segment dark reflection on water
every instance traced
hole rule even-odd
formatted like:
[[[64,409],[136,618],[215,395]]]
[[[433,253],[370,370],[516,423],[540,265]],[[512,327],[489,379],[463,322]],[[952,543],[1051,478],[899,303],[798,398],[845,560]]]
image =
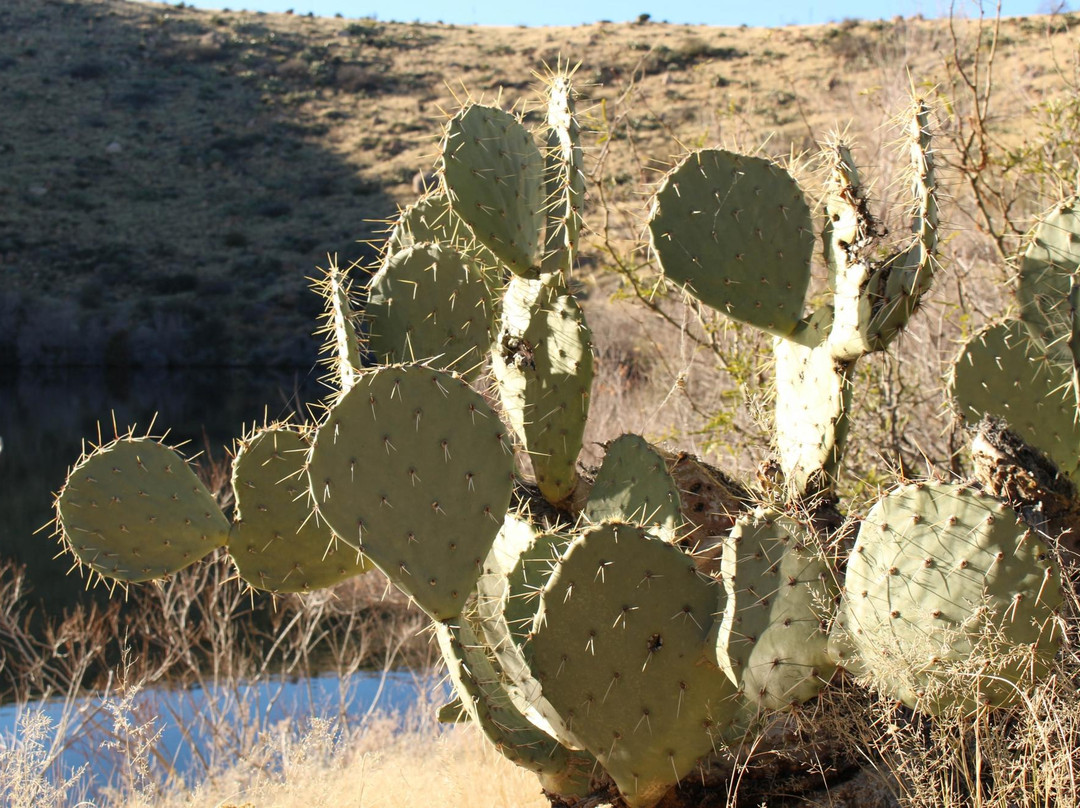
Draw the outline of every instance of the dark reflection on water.
[[[68,467],[78,459],[84,439],[96,440],[99,425],[106,440],[113,435],[113,419],[122,431],[133,425],[143,433],[154,418],[155,435],[168,430],[170,444],[188,441],[185,450],[189,455],[204,450],[220,461],[228,445],[253,423],[305,412],[305,407],[323,394],[316,369],[293,372],[235,368],[203,368],[163,371],[128,371],[106,368],[56,368],[33,370],[0,367],[0,558],[12,558],[27,566],[27,577],[46,610],[56,613],[89,597],[104,596],[100,586],[96,595],[86,595],[77,578],[66,575],[71,558],[53,559],[59,548],[49,529],[33,534],[52,519],[52,494],[62,486]]]

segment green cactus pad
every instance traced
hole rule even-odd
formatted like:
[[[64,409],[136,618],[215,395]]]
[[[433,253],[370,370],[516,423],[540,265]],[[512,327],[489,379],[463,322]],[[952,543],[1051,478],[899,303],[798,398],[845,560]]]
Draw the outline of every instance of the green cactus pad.
[[[543,591],[534,631],[532,665],[546,696],[581,743],[599,759],[632,808],[652,807],[672,785],[691,772],[700,757],[713,751],[716,737],[722,737],[737,714],[739,702],[733,685],[711,661],[708,643],[721,587],[698,573],[692,559],[671,545],[650,536],[644,528],[610,522],[584,531],[569,547]]]
[[[957,411],[968,423],[975,424],[985,415],[1001,416],[1024,441],[1045,453],[1064,474],[1076,482],[1080,465],[1080,425],[1077,421],[1077,404],[1070,374],[1061,366],[1051,361],[1019,321],[1011,321],[987,327],[970,339],[954,362],[948,381],[948,390]]]
[[[369,570],[370,566],[358,551],[336,538],[326,526],[313,519],[304,468],[310,446],[304,434],[285,427],[260,429],[242,442],[234,462],[232,481],[236,503],[237,521],[229,538],[229,551],[242,578],[255,588],[277,592],[303,592],[328,587]]]
[[[543,184],[544,160],[532,137],[513,115],[493,107],[471,105],[462,110],[448,124],[442,147],[443,173],[452,211],[469,225],[476,238],[517,275],[536,278],[543,248],[544,211]]]
[[[1069,303],[1070,280],[1080,269],[1080,213],[1075,197],[1060,204],[1046,214],[1033,232],[1032,239],[1021,260],[1016,290],[1021,307],[1021,319],[1028,328],[1033,338],[1056,358],[1063,359],[1070,358],[1069,349],[1074,314]]]
[[[650,221],[651,242],[666,276],[706,304],[728,316],[781,336],[791,334],[801,319],[809,280],[814,237],[809,208],[799,187],[785,170],[764,159],[718,150],[694,152],[667,176],[657,193]]]
[[[500,528],[509,503],[513,479],[513,460],[502,423],[484,400],[458,376],[421,366],[391,366],[365,374],[348,394],[328,412],[313,441],[308,472],[315,508],[340,538],[359,547],[400,588],[437,621],[458,615],[481,570],[482,562]]]
[[[775,339],[774,344],[777,383],[776,406],[776,440],[781,466],[790,491],[796,496],[804,496],[832,483],[837,473],[847,437],[851,404],[851,375],[853,363],[836,362],[826,342],[810,348],[793,340]]]
[[[368,326],[370,348],[383,364],[429,360],[429,365],[456,369],[472,379],[478,374],[491,341],[492,302],[481,272],[467,256],[446,245],[418,243],[391,254],[368,285],[368,301],[365,313]]]
[[[314,288],[324,299],[325,311],[321,318],[324,322],[315,334],[325,336],[322,352],[326,355],[325,362],[330,369],[327,382],[337,393],[347,392],[355,382],[362,366],[360,355],[361,338],[358,332],[355,311],[352,304],[352,287],[348,272],[340,269],[333,261],[321,278],[314,282]]]
[[[464,223],[451,212],[447,198],[440,190],[426,195],[414,203],[402,209],[389,234],[385,247],[386,256],[392,255],[400,250],[418,243],[443,243],[457,245],[460,240],[473,238]]]
[[[833,323],[828,336],[831,355],[838,360],[851,361],[873,350],[866,328],[872,316],[871,301],[865,292],[871,265],[866,254],[873,247],[877,231],[876,223],[871,216],[858,173],[849,149],[844,143],[836,143],[825,151],[829,172],[826,190],[823,241],[828,271],[828,285],[833,294]]]
[[[931,482],[905,485],[878,501],[864,520],[847,566],[843,614],[849,640],[861,664],[879,688],[910,706],[934,714],[957,710],[970,714],[981,705],[998,706],[1009,703],[1046,671],[1061,639],[1056,614],[1062,602],[1061,583],[1043,544],[1010,507],[974,489],[952,484]]]
[[[151,438],[135,438],[128,434],[96,449],[81,458],[72,469],[55,503],[58,532],[67,549],[83,564],[103,577],[123,582],[138,582],[166,576],[194,563],[227,542],[230,524],[215,500],[184,459],[172,449]]]
[[[535,534],[530,523],[508,513],[502,528],[484,562],[476,587],[476,608],[469,615],[502,673],[508,695],[531,721],[551,735],[567,743],[573,743],[557,711],[548,704],[529,666],[525,646],[539,602],[539,584],[549,575],[553,563],[551,543]]]
[[[730,535],[725,538],[721,568],[727,599],[717,639],[717,658],[721,666],[747,699],[766,709],[779,710],[797,706],[816,696],[832,677],[836,666],[827,653],[827,630],[839,590],[832,569],[818,551],[797,538],[805,532],[799,526],[775,513],[761,511],[741,517]]]
[[[596,765],[595,758],[587,752],[569,749],[531,721],[508,692],[497,665],[466,614],[451,623],[435,623],[436,637],[461,707],[472,721],[507,759],[538,774],[545,789],[564,796],[584,796],[589,793],[593,771]]]
[[[544,497],[554,504],[561,504],[574,490],[578,479],[576,464],[581,449],[588,411],[594,367],[590,332],[575,298],[564,287],[515,277],[510,282],[503,304],[503,325],[498,344],[492,351],[492,365],[506,416],[531,460],[537,483]]]
[[[531,633],[542,587],[546,584],[554,566],[571,539],[569,535],[561,533],[536,533],[531,523],[508,513],[503,526],[484,563],[484,571],[477,583],[477,612],[483,625],[490,620],[505,624],[498,637],[489,637],[491,644],[498,647],[505,636],[518,647],[523,647]]]
[[[937,265],[936,255],[938,240],[939,217],[936,174],[930,135],[929,110],[924,102],[916,101],[908,128],[908,143],[911,157],[912,201],[913,214],[911,228],[914,237],[911,245],[892,258],[882,263],[867,284],[864,294],[869,300],[870,317],[865,329],[875,350],[884,350],[902,330],[932,285]]]
[[[575,115],[574,92],[567,75],[555,75],[551,80],[549,91],[547,144],[545,178],[547,225],[546,229],[547,251],[544,261],[546,271],[569,270],[573,255],[577,249],[581,226],[581,211],[584,205],[585,189],[585,172],[583,152],[580,142],[580,128]]]
[[[662,456],[642,437],[632,434],[625,434],[607,444],[604,460],[589,494],[584,513],[591,522],[598,523],[605,520],[623,521],[658,527],[666,540],[673,540],[677,529],[682,523],[679,492]]]

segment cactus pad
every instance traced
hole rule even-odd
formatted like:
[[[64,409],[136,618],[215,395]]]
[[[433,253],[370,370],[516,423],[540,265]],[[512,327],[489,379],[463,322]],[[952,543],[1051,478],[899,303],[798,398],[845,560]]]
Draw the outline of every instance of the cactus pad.
[[[315,334],[325,336],[322,352],[326,355],[324,362],[331,369],[326,382],[338,393],[347,392],[355,382],[362,365],[360,357],[361,338],[358,332],[355,313],[352,303],[352,287],[348,272],[340,269],[333,261],[320,279],[314,281],[314,288],[324,299],[325,311],[321,318],[324,322]]]
[[[552,76],[549,91],[547,144],[545,178],[547,218],[545,266],[548,270],[569,269],[578,245],[585,192],[585,172],[583,152],[580,142],[580,128],[575,115],[574,93],[567,75]]]
[[[555,504],[563,502],[574,490],[578,479],[576,461],[581,450],[590,399],[593,370],[591,335],[575,298],[561,286],[513,277],[503,303],[503,325],[498,345],[493,351],[492,364],[504,410],[515,432],[531,459],[537,483],[546,499]]]
[[[513,115],[493,107],[470,105],[456,115],[448,124],[442,147],[443,174],[452,210],[467,223],[476,238],[517,275],[536,278],[543,248],[544,211],[543,184],[544,160],[532,137]]]
[[[1010,507],[976,490],[953,484],[927,482],[903,486],[881,499],[865,517],[848,563],[843,608],[846,628],[860,664],[889,695],[913,707],[935,714],[956,710],[970,713],[981,705],[998,706],[1009,702],[1047,669],[1061,638],[1056,613],[1062,602],[1061,584],[1044,545]]]
[[[230,524],[214,499],[186,462],[174,450],[150,438],[136,438],[128,434],[83,456],[72,469],[55,502],[58,530],[67,549],[94,572],[120,582],[137,582],[163,577],[192,564],[227,542]]]
[[[725,539],[721,568],[727,599],[717,641],[717,657],[722,668],[750,701],[770,710],[785,709],[814,698],[828,682],[836,668],[827,652],[827,628],[839,589],[832,570],[817,550],[798,540],[804,530],[773,512],[759,512],[741,517],[731,534]]]
[[[674,540],[676,530],[682,523],[679,492],[663,458],[648,442],[638,435],[626,434],[607,444],[604,460],[589,495],[583,514],[595,524],[606,519],[658,526],[664,539]]]
[[[453,368],[473,377],[478,372],[491,342],[492,304],[481,272],[467,256],[446,245],[417,243],[391,254],[370,282],[365,316],[368,323],[370,347],[380,361],[388,363],[430,360],[433,366]]]
[[[538,774],[545,789],[564,796],[586,796],[596,760],[586,752],[570,750],[533,723],[509,695],[496,665],[465,614],[451,623],[435,623],[436,637],[461,706],[469,717],[507,759]]]
[[[382,571],[437,621],[459,614],[481,571],[481,564],[501,526],[509,501],[513,478],[513,458],[506,441],[505,428],[483,398],[456,375],[419,366],[389,366],[364,375],[350,393],[328,412],[313,441],[308,472],[315,508],[340,538],[361,548]]]
[[[809,279],[814,237],[809,209],[801,191],[789,173],[769,161],[720,150],[694,152],[667,176],[657,193],[650,222],[651,243],[666,276],[706,304],[728,316],[781,336],[790,334],[801,319]]]
[[[229,551],[242,578],[255,588],[277,592],[302,592],[327,587],[368,570],[370,566],[358,551],[336,538],[326,526],[313,519],[304,468],[310,446],[304,434],[279,425],[261,430],[242,441],[234,463],[232,480],[236,503],[237,520],[229,539]]]
[[[653,806],[671,786],[692,770],[698,759],[714,749],[714,736],[723,733],[738,711],[734,687],[709,659],[708,641],[721,587],[698,573],[691,558],[637,526],[610,522],[587,530],[570,545],[544,589],[534,635],[532,665],[548,700],[559,710],[571,732],[599,759],[632,807]]]
[[[1077,402],[1069,373],[1061,366],[1051,361],[1019,321],[1011,321],[987,327],[970,339],[954,363],[948,382],[949,393],[959,414],[972,425],[986,415],[1001,416],[1024,441],[1045,453],[1065,475],[1076,481],[1080,464],[1080,425],[1077,421]]]
[[[835,480],[848,432],[851,403],[851,375],[853,363],[837,362],[831,355],[829,345],[823,342],[810,348],[793,340],[775,339],[774,344],[777,384],[776,407],[776,438],[781,467],[791,491],[798,496],[803,496]]]
[[[1016,291],[1021,307],[1021,320],[1027,325],[1032,337],[1054,357],[1065,358],[1069,356],[1068,345],[1072,332],[1074,313],[1069,302],[1070,280],[1080,269],[1080,213],[1075,197],[1060,204],[1045,216],[1033,232],[1032,240],[1021,260]]]

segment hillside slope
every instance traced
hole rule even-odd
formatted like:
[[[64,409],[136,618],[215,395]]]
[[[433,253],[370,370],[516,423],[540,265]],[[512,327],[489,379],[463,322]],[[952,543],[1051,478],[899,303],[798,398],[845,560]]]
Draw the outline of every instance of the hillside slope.
[[[343,264],[375,261],[380,223],[411,199],[413,174],[431,167],[441,119],[467,97],[529,103],[538,74],[561,61],[577,62],[594,159],[603,156],[604,198],[619,215],[612,220],[625,245],[635,238],[651,181],[686,147],[736,142],[780,155],[811,148],[829,129],[849,122],[872,156],[895,134],[883,125],[905,104],[911,75],[927,85],[945,81],[941,54],[952,48],[946,23],[911,20],[768,30],[604,23],[570,29],[484,28],[206,11],[116,0],[5,0],[0,12],[0,364],[275,365],[311,366],[317,347],[309,332],[319,304],[305,280],[333,254]],[[1068,18],[1057,18],[1051,34],[1045,18],[1006,20],[997,67],[1004,105],[994,111],[1007,117],[1063,87],[1052,60],[1073,52]]]

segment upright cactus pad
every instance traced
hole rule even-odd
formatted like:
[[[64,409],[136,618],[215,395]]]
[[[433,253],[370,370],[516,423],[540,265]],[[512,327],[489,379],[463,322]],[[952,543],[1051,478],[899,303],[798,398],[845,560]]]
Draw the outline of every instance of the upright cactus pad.
[[[365,318],[368,324],[370,348],[380,361],[390,363],[432,360],[429,365],[454,369],[470,377],[477,374],[491,342],[492,302],[481,272],[470,258],[448,245],[417,243],[391,254],[369,284]]]
[[[545,269],[552,271],[569,269],[573,263],[573,257],[577,250],[581,227],[581,211],[584,207],[585,185],[585,172],[583,151],[580,141],[580,129],[575,112],[574,92],[568,77],[562,74],[551,77],[547,121],[545,184],[547,215]]]
[[[1061,471],[1076,482],[1080,468],[1080,424],[1077,419],[1078,406],[1070,375],[1065,368],[1052,361],[1040,344],[1031,339],[1025,326],[1017,320],[986,327],[968,341],[955,361],[948,380],[949,393],[959,414],[973,425],[985,415],[1001,416],[1024,441],[1045,453]]]
[[[826,342],[809,347],[792,340],[776,339],[774,343],[777,382],[776,407],[776,440],[782,469],[790,491],[802,497],[828,486],[837,475],[850,423],[852,362],[842,363],[834,359]]]
[[[836,666],[827,653],[828,627],[839,590],[833,570],[816,549],[800,541],[803,530],[775,512],[761,511],[741,517],[731,534],[725,539],[721,570],[727,598],[717,639],[717,657],[720,665],[748,700],[766,709],[780,710],[799,705],[816,696],[832,677]]]
[[[953,484],[927,482],[901,486],[878,502],[863,521],[847,566],[843,614],[848,637],[859,664],[887,694],[911,706],[934,714],[957,710],[970,713],[982,705],[997,706],[1011,702],[1045,671],[1061,640],[1056,614],[1062,602],[1061,582],[1043,544],[1010,507],[978,491]]]
[[[650,223],[651,242],[666,277],[723,314],[783,337],[793,332],[803,315],[804,300],[809,282],[814,236],[809,208],[798,185],[786,171],[767,160],[720,150],[705,150],[691,154],[664,181],[657,193]]]
[[[639,435],[627,434],[612,441],[607,445],[603,463],[596,477],[584,510],[585,516],[594,523],[610,520],[657,526],[665,539],[673,540],[677,529],[682,523],[679,492],[662,456]]]
[[[337,539],[326,526],[313,519],[304,468],[310,447],[305,435],[291,428],[276,426],[259,430],[242,441],[234,463],[232,481],[236,504],[236,523],[229,538],[229,551],[242,578],[255,588],[277,592],[303,592],[328,587],[369,570],[370,566],[358,550]]]
[[[571,544],[544,589],[534,637],[532,665],[548,700],[556,707],[577,739],[602,762],[631,807],[644,808],[655,805],[667,790],[692,770],[700,757],[714,750],[714,736],[722,736],[738,710],[734,686],[708,658],[707,642],[717,606],[719,586],[698,573],[691,558],[637,526],[611,523],[588,529]]]
[[[172,449],[151,438],[136,438],[129,434],[97,448],[82,457],[72,469],[55,503],[58,532],[65,546],[83,564],[103,577],[127,583],[164,577],[194,563],[227,542],[230,525],[215,500],[184,459]]]
[[[530,457],[538,486],[549,503],[560,504],[575,490],[578,478],[576,464],[581,448],[588,412],[594,367],[590,332],[575,298],[563,286],[513,277],[503,303],[503,324],[498,343],[492,353],[492,364],[504,410],[514,430]]]
[[[483,560],[503,522],[513,482],[513,460],[502,423],[481,396],[456,375],[419,366],[389,366],[363,375],[357,385],[328,412],[314,438],[307,471],[316,510],[342,540],[357,546],[400,588],[409,594],[435,620],[451,619],[460,612],[480,573]]]
[[[435,634],[452,682],[462,707],[473,722],[507,759],[538,774],[543,786],[551,792],[564,796],[584,796],[588,793],[596,762],[594,757],[586,752],[570,750],[532,722],[510,696],[493,658],[465,614],[452,622],[435,624]]]
[[[360,356],[361,339],[358,331],[355,312],[352,301],[352,285],[347,271],[339,268],[333,261],[321,278],[315,281],[314,287],[324,299],[325,311],[322,316],[323,324],[316,333],[325,335],[322,351],[326,356],[325,362],[330,368],[328,383],[338,393],[347,392],[354,384],[362,364]]]
[[[448,123],[442,147],[442,165],[445,184],[453,212],[468,224],[476,238],[516,275],[536,278],[542,254],[545,212],[543,180],[544,160],[532,137],[513,115],[497,108],[471,104]]]
[[[526,644],[539,603],[540,586],[550,574],[555,559],[552,555],[554,548],[549,535],[536,535],[531,525],[514,515],[507,514],[503,527],[483,563],[483,571],[477,582],[475,609],[470,612],[471,619],[502,674],[508,695],[534,723],[556,738],[569,739],[560,715],[547,702],[528,664]]]
[[[461,220],[452,213],[446,195],[440,191],[427,194],[416,202],[406,207],[401,211],[390,232],[385,247],[385,255],[389,257],[400,250],[418,243],[435,243],[456,244],[461,239],[471,239],[471,234]]]
[[[1080,214],[1075,197],[1061,203],[1043,217],[1033,233],[1031,241],[1021,260],[1016,291],[1021,307],[1021,319],[1027,326],[1032,337],[1055,358],[1068,359],[1075,313],[1070,302],[1071,279],[1080,271]]]

